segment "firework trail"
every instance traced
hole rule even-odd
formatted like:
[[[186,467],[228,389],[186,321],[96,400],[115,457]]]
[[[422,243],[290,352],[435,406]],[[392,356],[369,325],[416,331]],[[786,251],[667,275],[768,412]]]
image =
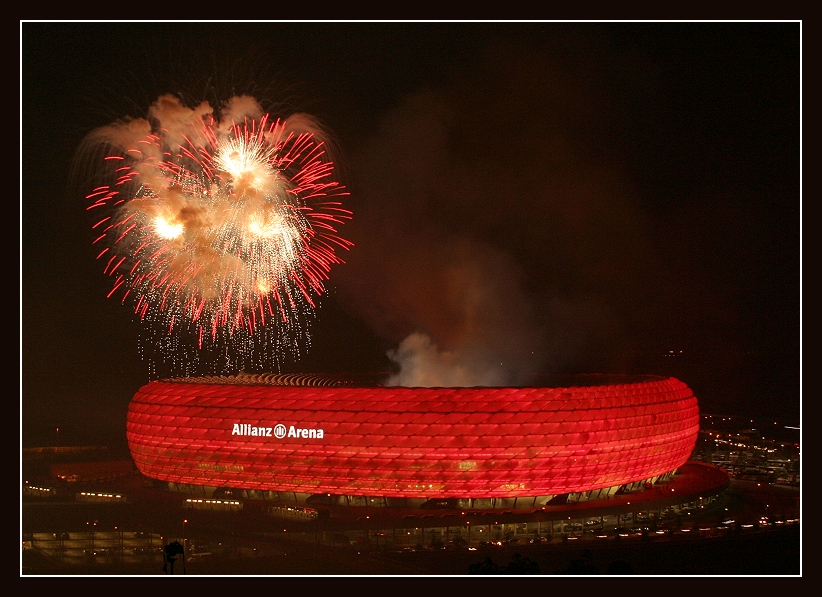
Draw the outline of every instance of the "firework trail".
[[[228,364],[248,365],[245,361],[256,351],[258,361],[265,360],[260,340],[278,361],[284,347],[295,353],[308,336],[306,319],[316,311],[332,266],[343,263],[336,251],[352,247],[336,229],[353,215],[339,202],[348,192],[335,178],[335,170],[324,131],[308,116],[299,114],[284,120],[264,113],[254,98],[242,97],[230,101],[218,121],[207,102],[190,110],[174,96],[163,96],[151,107],[148,119],[131,120],[95,131],[86,142],[90,147],[105,148],[103,179],[88,196],[88,210],[101,214],[94,225],[97,256],[113,283],[109,294],[131,304],[140,322],[147,323],[154,343],[166,348],[164,358],[179,354],[180,344],[191,343],[200,351],[220,346]]]

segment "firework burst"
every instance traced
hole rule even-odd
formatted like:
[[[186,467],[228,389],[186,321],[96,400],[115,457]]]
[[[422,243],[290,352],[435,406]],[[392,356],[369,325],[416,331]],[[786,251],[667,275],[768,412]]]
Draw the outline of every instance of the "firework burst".
[[[110,149],[104,159],[106,179],[88,195],[88,209],[102,215],[94,225],[97,256],[113,283],[109,294],[131,304],[140,321],[146,324],[153,344],[165,347],[163,359],[179,355],[181,344],[193,344],[199,353],[221,347],[226,363],[246,366],[253,352],[262,365],[265,351],[271,352],[276,363],[284,347],[295,353],[309,338],[305,323],[317,308],[333,265],[344,263],[336,251],[352,247],[336,229],[352,216],[340,201],[348,192],[335,178],[335,169],[324,134],[309,117],[273,118],[249,98],[235,98],[218,121],[207,103],[190,110],[173,97],[164,95],[152,108],[149,119],[133,121],[98,131],[93,137]]]

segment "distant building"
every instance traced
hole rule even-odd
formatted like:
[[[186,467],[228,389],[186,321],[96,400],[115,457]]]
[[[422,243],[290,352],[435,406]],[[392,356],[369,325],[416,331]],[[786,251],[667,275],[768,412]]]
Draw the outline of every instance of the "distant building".
[[[117,457],[111,453],[106,446],[85,445],[87,446],[71,446],[24,448],[22,456],[24,467],[31,478],[57,480],[67,483],[81,483],[112,481],[135,473],[136,469],[133,461],[127,457]]]
[[[59,479],[71,483],[79,483],[108,481],[127,476],[135,471],[134,463],[129,460],[108,460],[104,461],[82,462],[71,462],[55,463],[50,465],[50,477]]]

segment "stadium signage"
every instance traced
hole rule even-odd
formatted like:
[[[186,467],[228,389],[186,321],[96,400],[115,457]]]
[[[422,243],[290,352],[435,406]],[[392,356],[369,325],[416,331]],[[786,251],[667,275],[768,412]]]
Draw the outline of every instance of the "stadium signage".
[[[318,429],[298,428],[293,425],[287,428],[284,424],[279,424],[274,427],[260,426],[256,426],[245,423],[234,423],[232,430],[231,435],[265,437],[274,437],[280,439],[287,437],[321,439],[325,436],[323,429]]]

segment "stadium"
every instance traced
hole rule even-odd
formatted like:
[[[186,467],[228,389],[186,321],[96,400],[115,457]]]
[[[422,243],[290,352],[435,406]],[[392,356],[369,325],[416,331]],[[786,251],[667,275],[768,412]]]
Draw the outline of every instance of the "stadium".
[[[496,561],[520,554],[548,569],[576,553],[559,547],[576,543],[580,549],[600,549],[599,558],[624,558],[643,570],[658,552],[666,558],[720,544],[712,539],[736,537],[747,542],[732,550],[749,554],[748,541],[782,525],[790,542],[798,522],[798,493],[764,483],[732,486],[727,471],[703,459],[715,426],[699,411],[696,397],[682,381],[664,376],[592,375],[535,379],[532,385],[517,387],[418,388],[385,386],[370,379],[317,374],[237,376],[162,379],[145,384],[134,395],[127,411],[125,440],[134,466],[127,471],[95,457],[93,462],[60,462],[48,475],[76,473],[76,481],[25,483],[24,554],[44,553],[55,559],[40,570],[88,564],[89,549],[95,554],[93,566],[158,566],[156,549],[174,539],[184,547],[191,570],[216,571],[226,557],[235,575],[239,569],[294,574],[293,563],[305,557],[312,571],[351,574],[366,562],[368,573],[462,572],[491,558]],[[701,560],[736,569],[726,554]],[[757,572],[773,565],[771,548]],[[790,543],[779,554],[794,554]]]
[[[536,509],[580,502],[595,503],[667,483],[688,462],[699,435],[699,403],[688,386],[676,378],[659,376],[591,375],[536,380],[531,386],[435,388],[385,386],[372,380],[322,374],[241,374],[236,376],[163,379],[140,387],[129,405],[126,426],[127,443],[136,467],[145,477],[167,485],[171,490],[208,496],[232,496],[270,502],[407,508],[454,508],[484,510]]]

